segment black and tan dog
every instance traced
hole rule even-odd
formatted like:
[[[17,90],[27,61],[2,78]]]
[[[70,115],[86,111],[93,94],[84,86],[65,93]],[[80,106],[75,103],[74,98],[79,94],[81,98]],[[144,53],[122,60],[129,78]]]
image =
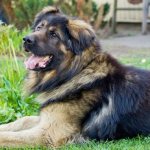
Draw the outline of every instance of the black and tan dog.
[[[33,33],[32,33],[24,38],[24,47],[31,55],[25,63],[26,67],[29,71],[26,81],[26,89],[29,94],[34,93],[39,93],[37,99],[41,104],[41,108],[39,116],[35,116],[25,117],[14,122],[0,126],[0,146],[17,147],[42,145],[47,146],[58,146],[73,141],[79,141],[83,138],[102,140],[109,139],[117,139],[125,137],[132,137],[138,135],[138,134],[149,135],[150,131],[150,72],[144,70],[140,70],[130,67],[126,67],[122,65],[108,54],[101,52],[100,46],[93,30],[90,25],[80,20],[67,17],[58,11],[60,10],[53,7],[47,7],[37,15],[33,27]]]

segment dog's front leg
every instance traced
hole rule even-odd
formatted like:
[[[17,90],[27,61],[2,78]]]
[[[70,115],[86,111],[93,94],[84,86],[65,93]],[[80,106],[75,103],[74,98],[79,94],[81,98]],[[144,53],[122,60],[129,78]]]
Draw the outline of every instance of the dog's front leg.
[[[28,129],[33,127],[37,125],[40,119],[40,117],[38,116],[25,116],[27,117],[23,117],[13,122],[6,124],[0,125],[0,132],[3,131],[16,131]]]
[[[44,131],[41,127],[37,126],[36,127],[26,130],[16,132],[8,131],[0,132],[0,147],[16,147],[14,148],[18,147],[20,148],[23,147],[32,147],[39,146],[43,145],[43,135]]]

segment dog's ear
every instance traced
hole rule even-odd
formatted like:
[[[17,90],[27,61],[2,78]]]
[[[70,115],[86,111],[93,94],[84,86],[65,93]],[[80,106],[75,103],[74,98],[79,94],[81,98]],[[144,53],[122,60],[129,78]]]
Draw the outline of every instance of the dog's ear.
[[[82,20],[74,19],[68,21],[68,26],[67,26],[70,36],[69,40],[68,41],[69,48],[76,54],[80,54],[83,50],[91,46],[96,36],[94,31],[92,27],[87,23]]]
[[[37,25],[44,17],[44,16],[49,15],[56,15],[60,13],[61,13],[59,9],[56,7],[50,6],[46,6],[48,7],[44,7],[43,10],[38,13],[35,18],[32,28],[34,29]]]

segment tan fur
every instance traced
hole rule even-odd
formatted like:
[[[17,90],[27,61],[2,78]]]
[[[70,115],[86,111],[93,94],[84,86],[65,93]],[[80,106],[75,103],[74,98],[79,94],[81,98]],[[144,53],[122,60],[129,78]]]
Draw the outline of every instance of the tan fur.
[[[72,140],[77,133],[81,134],[80,133],[81,129],[81,122],[80,122],[85,115],[96,102],[96,97],[100,96],[100,92],[98,92],[99,89],[94,88],[89,91],[83,91],[82,96],[79,98],[75,96],[69,98],[72,100],[65,102],[54,103],[42,109],[38,119],[33,120],[33,128],[31,125],[27,126],[24,122],[28,122],[29,120],[26,121],[27,118],[24,120],[21,119],[13,123],[6,125],[2,125],[0,128],[4,132],[0,132],[0,146],[18,147],[22,147],[28,144],[29,146],[44,145],[57,147],[63,144]],[[115,70],[109,61],[109,57],[106,53],[102,53],[95,58],[83,71],[73,78],[70,81],[55,89],[44,93],[39,96],[38,99],[41,99],[42,104],[46,100],[50,98],[58,98],[59,96],[63,97],[67,92],[69,93],[73,90],[77,88],[81,88],[83,85],[88,84],[99,78],[103,78],[109,73],[113,73]],[[12,131],[8,133],[8,126],[10,127],[9,131]],[[25,128],[30,128],[26,131]],[[63,99],[65,100],[65,96]],[[67,98],[68,100],[68,95]],[[36,121],[36,126],[35,124]]]
[[[35,19],[37,19],[39,16],[40,15],[48,13],[59,13],[60,12],[58,8],[56,7],[50,6],[46,6],[48,7],[44,7],[43,10],[36,15]]]
[[[25,79],[25,83],[23,89],[23,94],[25,95],[27,95],[33,92],[30,90],[33,89],[33,86],[34,88],[39,81],[41,79],[37,77],[39,77],[38,73],[37,73],[33,71],[29,71],[28,74],[27,78]]]
[[[116,70],[112,63],[111,57],[105,53],[101,53],[97,52],[97,48],[93,43],[90,47],[86,49],[79,55],[74,55],[71,51],[67,50],[64,45],[59,45],[61,50],[64,54],[64,62],[60,66],[60,73],[67,71],[70,69],[79,71],[72,79],[53,89],[42,93],[36,98],[42,105],[50,99],[53,100],[61,98],[62,101],[49,104],[41,109],[39,116],[27,117],[18,120],[12,123],[0,126],[0,147],[24,147],[26,146],[31,147],[39,145],[45,146],[58,147],[62,145],[71,141],[77,141],[84,138],[80,137],[82,125],[81,127],[82,121],[86,115],[97,102],[97,98],[101,96],[100,90],[95,87],[91,89],[87,90],[82,90],[83,87],[105,77],[109,74],[113,74]],[[58,74],[58,70],[51,70],[53,71],[39,72],[29,71],[29,73],[25,83],[25,92],[32,93],[35,87],[44,83],[52,79]],[[85,35],[89,35],[94,32],[91,26],[80,20],[70,20],[68,24],[68,28],[73,36],[78,39],[78,34],[81,30]],[[48,7],[39,14],[49,12],[58,12],[58,10]],[[80,90],[80,95],[78,95],[73,91]]]
[[[85,22],[81,20],[76,20],[78,19],[74,20],[69,20],[68,27],[68,28],[70,31],[70,32],[74,37],[74,38],[78,39],[79,38],[79,34],[82,30],[82,33],[84,30],[85,35],[89,35],[90,34],[89,31],[90,31],[94,34],[95,33],[93,29],[90,25]]]
[[[44,7],[44,10],[43,8],[42,13],[53,12],[59,12],[59,9],[56,7],[50,6],[46,6],[48,7]],[[41,12],[40,11],[40,13],[41,13]]]
[[[41,104],[42,103],[43,103],[49,99],[57,99],[61,97],[61,98],[68,93],[68,94],[73,91],[79,89],[83,88],[82,87],[91,83],[97,79],[103,78],[107,76],[109,72],[110,73],[113,73],[115,71],[112,65],[107,62],[106,63],[107,56],[108,58],[107,54],[103,53],[101,55],[97,56],[93,62],[86,68],[77,75],[74,77],[68,82],[64,84],[58,88],[56,88],[50,91],[40,94],[37,98]],[[98,66],[100,67],[97,67]]]
[[[68,54],[67,53],[66,47],[62,44],[61,43],[60,48],[64,54]]]
[[[0,126],[0,132],[9,131],[16,131],[28,129],[33,127],[38,124],[39,120],[40,120],[39,116],[27,116],[23,117],[19,119],[14,122],[13,122],[6,124]]]
[[[43,73],[43,77],[40,83],[44,83],[49,80],[56,75],[56,70],[52,70],[52,71],[47,73]]]

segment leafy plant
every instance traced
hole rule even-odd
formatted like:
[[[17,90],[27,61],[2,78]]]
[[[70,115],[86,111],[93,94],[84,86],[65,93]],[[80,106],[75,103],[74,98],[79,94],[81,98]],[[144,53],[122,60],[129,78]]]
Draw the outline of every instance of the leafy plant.
[[[13,6],[16,17],[17,20],[15,20],[15,24],[20,28],[20,27],[24,27],[28,25],[31,25],[36,14],[38,12],[44,7],[49,5],[53,5],[53,0],[18,0],[20,1],[15,1],[14,5]]]
[[[32,24],[34,18],[37,12],[38,12],[44,7],[50,5],[55,5],[59,7],[64,13],[69,15],[70,16],[77,16],[82,19],[92,24],[95,28],[95,29],[99,29],[100,26],[103,20],[103,16],[105,16],[109,11],[109,7],[110,7],[108,3],[104,4],[104,9],[102,8],[101,10],[101,5],[99,8],[97,5],[93,0],[20,0],[16,1],[12,0],[1,0],[0,3],[6,12],[7,15],[10,23],[16,23],[14,24],[18,26],[16,27],[22,28]],[[102,19],[99,19],[101,15],[102,13]]]
[[[23,97],[21,93],[22,93],[21,88],[22,90],[22,81],[24,80],[25,72],[22,62],[22,61],[15,58],[14,59],[12,58],[16,56],[11,56],[1,59],[0,64],[0,69],[1,67],[0,74],[1,74],[0,79],[0,124],[9,122],[26,115],[30,115],[37,112],[38,105],[33,101],[34,96],[27,97]]]
[[[24,79],[26,72],[23,65],[23,60],[22,56],[26,56],[25,55],[22,48],[22,38],[31,30],[28,28],[22,30],[22,31],[18,30],[15,26],[11,25],[7,26],[2,26],[1,24],[0,29],[0,42],[1,40],[0,49],[0,100],[0,124],[5,123],[7,123],[23,116],[30,115],[36,113],[38,108],[38,104],[37,104],[33,101],[34,96],[26,97],[22,96],[22,90],[21,92],[22,87],[22,83]]]
[[[16,27],[12,25],[7,25],[9,26],[5,25],[6,26],[0,25],[0,42],[1,40],[0,47],[0,55],[12,53],[16,53],[18,55],[23,56],[24,54],[22,50],[22,38],[31,30],[28,28],[22,29],[21,31],[16,28]]]

